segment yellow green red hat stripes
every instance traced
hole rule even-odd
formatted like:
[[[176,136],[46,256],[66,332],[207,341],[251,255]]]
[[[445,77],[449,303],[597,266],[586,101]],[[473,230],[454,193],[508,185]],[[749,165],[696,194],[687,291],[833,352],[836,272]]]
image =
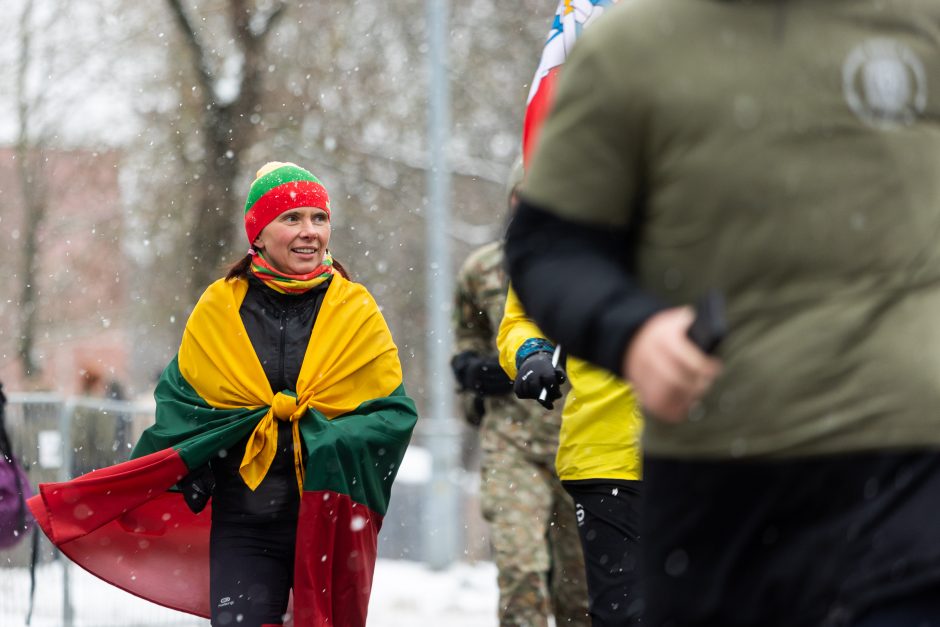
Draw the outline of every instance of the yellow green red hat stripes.
[[[300,207],[314,207],[323,209],[330,215],[330,203],[326,188],[312,173],[292,163],[271,162],[260,168],[250,188],[245,207],[245,228],[249,243],[253,243],[265,226],[283,212]]]

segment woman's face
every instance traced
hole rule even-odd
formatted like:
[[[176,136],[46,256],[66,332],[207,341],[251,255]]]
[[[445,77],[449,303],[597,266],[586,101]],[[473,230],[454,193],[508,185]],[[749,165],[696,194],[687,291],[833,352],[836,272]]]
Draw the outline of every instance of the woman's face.
[[[265,259],[276,269],[284,274],[301,275],[308,274],[317,268],[322,262],[329,243],[331,228],[329,216],[323,208],[303,207],[285,211],[263,228],[253,244],[255,249],[263,251]]]

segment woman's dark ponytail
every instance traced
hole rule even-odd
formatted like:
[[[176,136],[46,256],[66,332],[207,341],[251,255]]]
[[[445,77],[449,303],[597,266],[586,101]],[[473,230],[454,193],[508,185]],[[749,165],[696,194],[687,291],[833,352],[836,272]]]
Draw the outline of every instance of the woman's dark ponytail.
[[[346,279],[348,280],[352,280],[349,273],[346,269],[338,260],[334,258],[333,263],[334,270]]]
[[[245,256],[231,265],[228,269],[225,276],[226,280],[230,280],[248,277],[252,261],[252,254],[246,254]]]

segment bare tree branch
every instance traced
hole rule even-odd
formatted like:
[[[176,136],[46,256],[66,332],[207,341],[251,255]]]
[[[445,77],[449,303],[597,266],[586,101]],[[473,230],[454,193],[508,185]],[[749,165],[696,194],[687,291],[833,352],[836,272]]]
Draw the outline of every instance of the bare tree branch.
[[[190,49],[199,82],[207,96],[206,101],[211,104],[216,98],[215,89],[212,72],[208,64],[205,48],[200,39],[194,26],[191,22],[183,8],[180,0],[166,0],[170,8],[172,14],[175,18],[186,43]]]
[[[279,2],[268,15],[263,17],[263,23],[256,32],[256,36],[258,39],[263,41],[274,28],[275,24],[283,13],[286,7],[285,2]]]
[[[252,18],[244,0],[231,0],[229,7],[236,40],[244,56],[243,65],[238,92],[240,96],[238,100],[232,104],[234,108],[233,117],[239,119],[247,118],[260,100],[261,83],[266,65],[263,61],[264,42],[287,6],[280,2],[263,20],[262,26],[256,30],[251,28]]]

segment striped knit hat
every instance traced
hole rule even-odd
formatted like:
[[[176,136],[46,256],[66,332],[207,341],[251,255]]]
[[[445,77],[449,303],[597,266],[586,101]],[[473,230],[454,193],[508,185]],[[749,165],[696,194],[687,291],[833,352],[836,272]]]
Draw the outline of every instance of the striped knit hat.
[[[310,172],[292,163],[278,162],[269,162],[259,169],[249,191],[245,207],[245,227],[249,245],[253,243],[263,228],[283,212],[300,207],[314,207],[324,209],[329,217],[330,207],[328,194],[322,183]]]

